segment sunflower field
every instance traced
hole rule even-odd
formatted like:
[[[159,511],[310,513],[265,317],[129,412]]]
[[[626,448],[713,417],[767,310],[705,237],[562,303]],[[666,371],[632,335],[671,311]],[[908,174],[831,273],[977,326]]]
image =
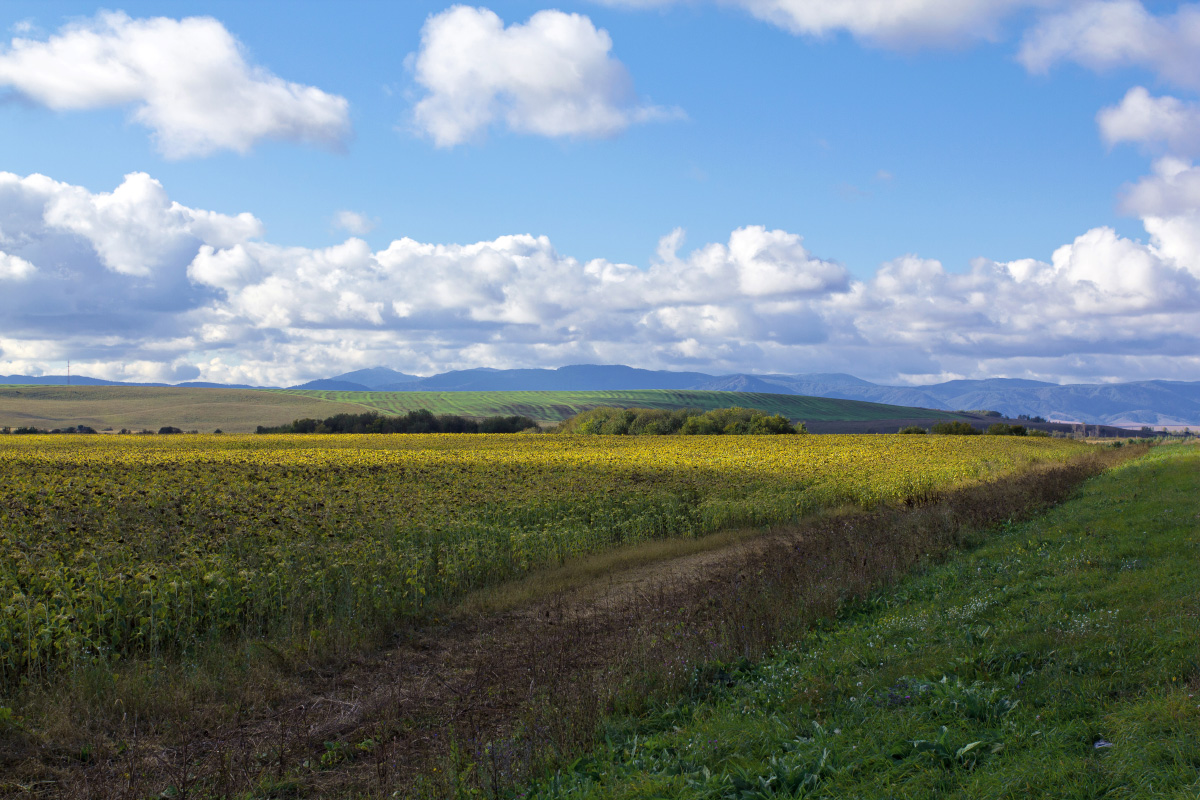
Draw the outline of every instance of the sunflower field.
[[[947,488],[1073,457],[1088,446],[1063,440],[1004,437],[825,436],[641,437],[434,434],[313,436],[8,436],[0,442],[0,690],[79,666],[111,663],[120,658],[178,654],[232,637],[319,637],[336,626],[385,626],[423,612],[431,603],[585,553],[656,538],[698,536],[724,528],[783,524],[826,507],[928,501]]]

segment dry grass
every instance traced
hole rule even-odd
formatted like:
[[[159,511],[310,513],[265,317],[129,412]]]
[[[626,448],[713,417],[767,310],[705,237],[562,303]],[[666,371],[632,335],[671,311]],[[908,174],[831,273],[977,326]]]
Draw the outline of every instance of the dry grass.
[[[363,409],[353,404],[330,401],[315,397],[255,390],[207,388],[94,386],[78,387],[48,386],[2,386],[0,390],[0,426],[30,426],[48,430],[81,424],[98,429],[157,430],[166,425],[208,433],[218,428],[228,433],[252,433],[258,425],[280,425],[304,417],[324,418],[340,413],[361,413]]]

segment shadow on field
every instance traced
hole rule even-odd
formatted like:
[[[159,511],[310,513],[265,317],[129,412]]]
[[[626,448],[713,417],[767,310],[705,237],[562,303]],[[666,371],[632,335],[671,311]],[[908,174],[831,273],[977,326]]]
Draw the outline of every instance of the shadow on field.
[[[641,568],[505,612],[459,616],[409,629],[390,650],[327,669],[309,668],[294,676],[300,687],[281,702],[204,714],[206,725],[159,725],[151,732],[131,718],[100,751],[77,754],[31,744],[0,754],[0,770],[20,779],[30,793],[69,797],[146,797],[463,796],[470,787],[486,797],[501,797],[530,776],[594,747],[605,714],[648,710],[661,700],[705,693],[777,645],[797,639],[922,563],[978,541],[989,527],[1027,516],[1065,498],[1086,478],[1146,448],[1102,449],[1073,464],[1048,467],[941,495],[936,501],[916,507],[817,518],[806,524],[775,530],[727,548]],[[21,784],[0,785],[15,796]]]

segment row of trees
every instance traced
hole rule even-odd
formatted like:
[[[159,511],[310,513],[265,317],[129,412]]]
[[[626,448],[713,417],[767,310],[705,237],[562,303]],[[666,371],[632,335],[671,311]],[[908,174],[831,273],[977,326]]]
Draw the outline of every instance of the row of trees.
[[[1012,425],[1005,423],[995,423],[989,426],[985,432],[964,421],[943,421],[935,424],[928,430],[919,426],[909,426],[899,430],[900,434],[924,434],[929,433],[943,435],[977,435],[985,433],[989,435],[1028,436],[1049,436],[1045,431],[1034,429],[1028,429],[1023,425]]]
[[[374,412],[358,414],[343,413],[321,420],[309,418],[298,419],[291,423],[275,427],[258,426],[255,432],[261,434],[296,433],[302,434],[325,433],[515,433],[539,427],[534,420],[526,416],[495,416],[479,419],[448,414],[436,415],[424,408],[399,416],[383,416]]]
[[[769,415],[759,410],[737,407],[704,411],[697,409],[666,410],[662,409],[599,407],[576,415],[564,421],[556,428],[554,432],[575,434],[611,435],[746,435],[808,433],[804,422],[794,425],[782,415]]]
[[[49,430],[40,429],[30,426],[22,426],[14,428],[7,426],[0,428],[0,434],[7,435],[11,434],[16,435],[39,434],[75,434],[79,433],[84,434],[94,434],[98,432],[90,426],[82,425],[70,426],[61,429],[57,428]]]

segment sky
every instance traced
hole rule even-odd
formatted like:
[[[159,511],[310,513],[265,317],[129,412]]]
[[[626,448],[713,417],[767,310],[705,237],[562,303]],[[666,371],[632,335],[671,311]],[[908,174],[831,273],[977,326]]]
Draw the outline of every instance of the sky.
[[[0,375],[86,374],[115,380],[286,385],[375,365],[423,375],[454,369],[607,363],[718,374],[844,372],[881,383],[918,384],[957,378],[1015,377],[1064,382],[1200,379],[1200,95],[1200,4],[1114,0],[592,0],[461,5],[423,2],[130,2],[119,5],[9,0],[0,7]]]

